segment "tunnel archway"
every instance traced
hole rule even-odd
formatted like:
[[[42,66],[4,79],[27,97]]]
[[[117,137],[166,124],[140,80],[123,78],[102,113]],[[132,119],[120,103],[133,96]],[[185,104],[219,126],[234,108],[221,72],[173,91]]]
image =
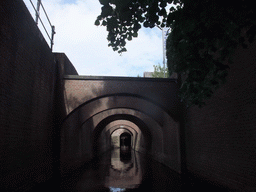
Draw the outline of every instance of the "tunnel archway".
[[[132,151],[131,147],[132,135],[130,133],[126,132],[125,132],[121,134],[119,138],[120,140],[120,161],[126,164],[127,162],[128,164],[131,160],[131,149]]]
[[[151,148],[152,138],[151,132],[150,132],[148,127],[147,126],[142,120],[135,116],[127,114],[117,114],[109,116],[101,121],[95,128],[93,134],[93,156],[96,157],[99,153],[100,146],[99,145],[100,142],[99,141],[100,135],[104,128],[110,123],[117,120],[127,120],[132,122],[136,125],[138,126],[142,133],[145,138],[145,146],[146,150],[150,151]]]
[[[90,101],[94,100],[98,100],[104,97],[109,97],[116,96],[127,97],[125,96],[144,99],[156,105],[161,106],[167,110],[169,114],[178,115],[179,107],[177,104],[179,102],[177,81],[175,79],[163,78],[159,79],[155,78],[134,78],[112,77],[105,77],[65,76],[65,88],[67,95],[68,100],[67,103],[67,108],[68,114],[82,104],[87,105]]]
[[[105,95],[89,100],[82,104],[70,113],[63,124],[61,134],[62,134],[61,153],[61,162],[65,170],[68,163],[71,167],[77,161],[77,165],[82,162],[97,156],[101,152],[105,152],[109,149],[106,148],[102,151],[99,150],[100,146],[105,146],[99,144],[101,140],[101,134],[109,135],[110,131],[105,129],[108,124],[116,120],[126,120],[132,122],[138,126],[144,136],[145,144],[142,148],[135,148],[140,152],[152,155],[157,161],[176,166],[175,169],[179,170],[179,148],[177,148],[179,140],[178,139],[178,126],[179,122],[175,121],[174,116],[159,105],[144,97],[137,97],[133,94],[126,94],[121,94]]]
[[[162,124],[162,114],[167,113],[173,120],[178,121],[177,114],[173,113],[173,111],[170,111],[150,100],[146,98],[134,95],[128,94],[122,93],[124,94],[120,94],[106,95],[92,99],[83,103],[72,111],[66,118],[67,120],[74,117],[71,117],[79,114],[81,115],[77,118],[81,118],[85,121],[94,115],[102,112],[105,110],[120,108],[135,110],[139,111],[149,116],[159,123],[160,124]]]
[[[130,149],[131,148],[131,144],[132,138],[131,134],[127,133],[129,132],[125,132],[121,134],[120,137],[120,148],[122,149],[126,149],[126,148]]]
[[[112,122],[114,123],[107,124],[109,125],[105,128],[109,130],[111,141],[111,149],[120,148],[120,144],[121,144],[120,140],[120,136],[124,133],[126,132],[127,133],[130,135],[131,135],[131,148],[134,149],[135,149],[137,140],[138,134],[141,134],[141,132],[137,130],[139,130],[139,128],[137,129],[126,124],[119,124],[115,125],[115,123],[117,123],[121,121],[126,121],[124,120],[120,120],[116,121]],[[127,122],[129,122],[128,120]]]

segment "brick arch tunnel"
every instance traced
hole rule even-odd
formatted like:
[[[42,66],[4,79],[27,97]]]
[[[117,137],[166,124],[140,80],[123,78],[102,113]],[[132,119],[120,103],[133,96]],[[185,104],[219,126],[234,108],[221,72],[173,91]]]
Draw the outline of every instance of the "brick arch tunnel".
[[[113,122],[113,124],[117,124],[115,126],[111,126],[111,130],[112,129],[110,132],[111,142],[110,141],[111,148],[119,148],[123,145],[127,146],[133,149],[136,149],[136,144],[140,143],[138,141],[139,134],[133,127],[122,123],[123,124],[119,124],[124,121],[122,120],[118,120]],[[125,143],[126,138],[130,140],[129,141],[127,140],[128,143]],[[122,142],[123,140],[123,144]]]
[[[109,140],[104,143],[104,142],[101,141],[104,140],[104,137],[111,139],[112,134],[116,131],[119,130],[128,130],[133,137],[133,145],[131,146],[134,150],[141,151],[145,151],[149,152],[151,150],[152,142],[152,136],[147,125],[139,118],[135,116],[128,114],[116,114],[108,117],[102,120],[97,126],[93,134],[93,149],[94,155],[98,155],[100,150],[101,151],[105,151],[101,149],[104,144],[105,144],[107,150],[111,149],[114,147],[112,142]],[[120,148],[120,144],[118,141],[119,144],[115,145]],[[124,123],[120,124],[117,122],[120,121]],[[129,124],[133,124],[133,127],[129,126]],[[116,122],[119,124],[115,125],[115,123]],[[104,133],[108,133],[105,136]],[[111,127],[111,123],[113,124]]]
[[[141,131],[138,126],[130,121],[126,120],[116,120],[108,124],[106,128],[109,127],[110,127],[110,132],[111,142],[109,143],[111,147],[111,149],[118,148],[119,148],[123,145],[130,147],[131,149],[138,150],[138,147],[146,145],[146,146],[150,146],[151,143],[147,142],[146,141],[150,141],[151,139],[152,138],[147,138],[145,142],[145,139],[142,134]],[[121,143],[122,138],[123,136],[126,137],[126,136],[129,137],[130,141],[129,140],[130,144]],[[122,135],[125,134],[127,135]],[[146,148],[148,147],[143,147]]]
[[[117,93],[95,94],[89,99],[77,102],[80,99],[74,99],[74,91],[71,98],[76,101],[77,107],[72,110],[63,122],[61,132],[61,153],[60,157],[61,167],[61,171],[63,175],[77,168],[86,162],[95,158],[120,145],[114,141],[117,137],[111,136],[115,132],[120,135],[124,132],[129,132],[132,136],[132,149],[136,151],[150,155],[154,159],[168,166],[177,172],[181,173],[180,153],[179,128],[180,124],[177,117],[177,113],[173,113],[164,107],[164,97],[169,96],[164,94],[162,100],[157,100],[139,93],[129,93],[129,90],[115,90]],[[71,103],[69,100],[67,103]]]
[[[256,118],[255,87],[256,40],[250,43],[246,41],[247,50],[240,44],[231,56],[234,62],[227,63],[230,67],[226,82],[206,103],[204,109],[193,106],[187,109],[181,104],[177,97],[178,87],[175,79],[107,77],[79,76],[74,67],[64,53],[52,53],[26,6],[22,0],[0,1],[1,33],[0,37],[1,79],[0,93],[1,101],[1,178],[0,191],[44,191],[53,190],[53,186],[59,187],[67,187],[65,191],[93,191],[82,186],[98,185],[98,180],[93,183],[92,178],[98,179],[99,175],[89,171],[85,174],[86,179],[76,183],[83,190],[70,190],[74,184],[71,170],[79,170],[84,163],[92,161],[94,156],[106,154],[109,148],[120,147],[120,141],[115,142],[116,137],[120,137],[122,133],[132,134],[131,143],[133,149],[141,154],[147,154],[160,163],[150,169],[148,175],[156,177],[147,180],[146,187],[140,187],[138,191],[183,191],[172,183],[180,183],[173,177],[163,177],[163,173],[167,171],[166,166],[178,172],[191,174],[218,186],[222,185],[228,189],[223,191],[255,191],[256,187],[255,151],[256,141],[255,123]],[[114,186],[120,189],[125,183],[138,185],[137,181],[141,181],[141,171],[137,171],[141,163],[131,154],[132,163],[121,162],[117,157],[113,162],[121,163],[109,169],[109,173],[105,180],[106,185],[100,182],[101,186],[107,187],[107,191],[118,191],[106,186]],[[129,170],[135,179],[115,181],[116,173]],[[189,181],[188,189],[184,184],[184,191],[215,190],[212,185],[203,189],[201,183],[198,187]],[[60,176],[60,170],[64,177],[59,186]],[[165,165],[164,169],[159,169],[161,163]],[[70,186],[64,182],[70,179]],[[253,30],[254,26],[245,30]],[[127,169],[123,169],[120,165],[124,165]],[[65,177],[70,170],[71,174]],[[184,174],[178,174],[185,178]],[[164,182],[168,188],[164,188]]]

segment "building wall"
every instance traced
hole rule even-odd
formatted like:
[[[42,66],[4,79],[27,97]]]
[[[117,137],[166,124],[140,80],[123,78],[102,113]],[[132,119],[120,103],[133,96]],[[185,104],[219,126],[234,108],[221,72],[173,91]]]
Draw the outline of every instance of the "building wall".
[[[25,191],[31,188],[34,184],[43,182],[53,177],[55,173],[59,158],[59,144],[58,127],[62,118],[65,114],[63,103],[61,103],[62,89],[60,80],[61,76],[50,49],[36,25],[22,0],[10,0],[6,1],[0,1],[0,86],[0,151],[0,166],[1,178],[0,191]]]
[[[152,77],[153,72],[144,72],[143,75],[143,77]]]
[[[234,63],[230,64],[229,74],[227,83],[215,93],[213,97],[208,101],[206,106],[201,109],[194,107],[188,109],[187,123],[186,128],[186,136],[187,166],[190,171],[206,179],[234,189],[238,189],[242,191],[251,191],[256,189],[256,171],[255,167],[256,163],[256,90],[256,41],[246,49],[239,47],[236,51],[233,58]]]

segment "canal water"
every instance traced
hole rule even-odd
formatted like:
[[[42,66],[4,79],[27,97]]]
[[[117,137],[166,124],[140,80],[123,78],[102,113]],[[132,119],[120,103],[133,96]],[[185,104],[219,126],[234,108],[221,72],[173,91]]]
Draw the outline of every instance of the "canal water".
[[[205,182],[192,180],[183,182],[180,175],[162,164],[157,162],[145,155],[132,150],[127,149],[123,149],[115,149],[107,153],[96,160],[92,163],[86,166],[78,173],[71,177],[64,179],[61,184],[61,191],[80,192],[95,192],[106,191],[110,192],[133,191],[145,191],[162,192],[166,191],[171,192],[182,191],[209,190],[228,191]]]

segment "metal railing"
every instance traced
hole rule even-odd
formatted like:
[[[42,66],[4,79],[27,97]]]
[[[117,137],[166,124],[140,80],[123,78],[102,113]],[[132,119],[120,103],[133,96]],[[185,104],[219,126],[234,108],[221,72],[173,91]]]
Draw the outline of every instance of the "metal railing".
[[[50,47],[52,51],[53,48],[53,43],[54,45],[53,41],[55,32],[56,34],[55,30],[55,26],[52,25],[49,18],[41,1],[42,0],[37,0],[37,7],[36,9],[32,1],[33,0],[30,0],[30,2],[33,7],[35,11],[36,16],[35,19],[36,24],[38,25],[38,21],[40,21],[50,41]],[[40,8],[41,6],[47,19],[50,25],[51,29],[51,37],[49,34],[41,18],[40,17]]]

